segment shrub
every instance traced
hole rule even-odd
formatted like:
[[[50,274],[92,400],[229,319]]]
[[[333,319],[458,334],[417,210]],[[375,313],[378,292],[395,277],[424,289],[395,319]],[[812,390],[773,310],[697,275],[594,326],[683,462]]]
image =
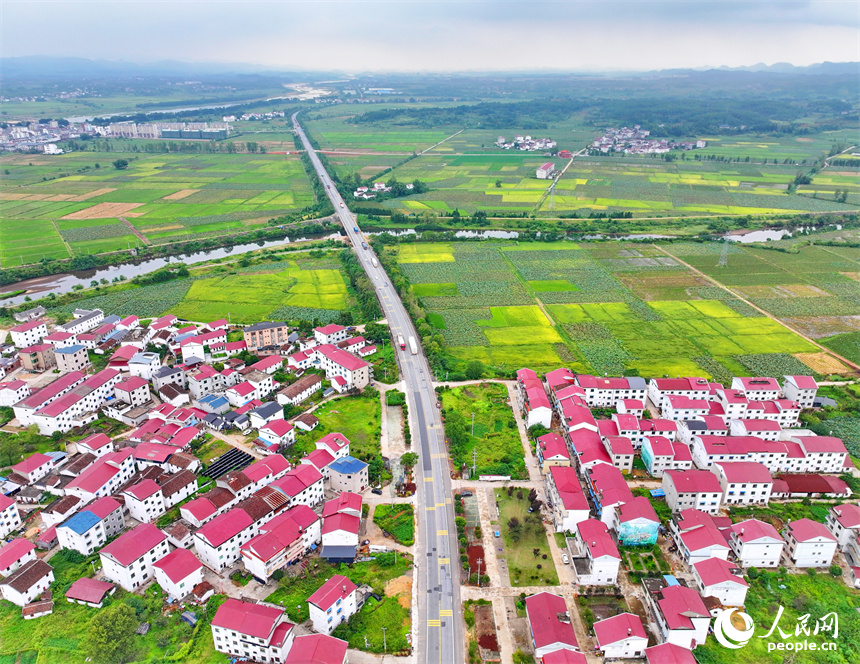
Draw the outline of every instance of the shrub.
[[[842,570],[840,566],[835,564],[830,566],[829,571],[830,574],[835,577],[841,577],[842,575]]]

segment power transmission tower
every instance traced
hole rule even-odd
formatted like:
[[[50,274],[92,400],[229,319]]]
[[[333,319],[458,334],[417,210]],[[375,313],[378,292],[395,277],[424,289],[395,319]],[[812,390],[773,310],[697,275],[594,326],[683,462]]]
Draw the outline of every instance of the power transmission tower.
[[[723,241],[723,245],[720,258],[718,262],[718,267],[727,267],[727,261],[729,246],[729,241],[724,238]]]

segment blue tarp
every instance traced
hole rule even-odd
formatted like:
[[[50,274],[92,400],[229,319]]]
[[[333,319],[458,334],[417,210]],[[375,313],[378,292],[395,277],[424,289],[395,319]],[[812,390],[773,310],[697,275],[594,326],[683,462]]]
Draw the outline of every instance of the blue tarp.
[[[665,493],[663,489],[654,489],[649,491],[652,497],[665,497]]]

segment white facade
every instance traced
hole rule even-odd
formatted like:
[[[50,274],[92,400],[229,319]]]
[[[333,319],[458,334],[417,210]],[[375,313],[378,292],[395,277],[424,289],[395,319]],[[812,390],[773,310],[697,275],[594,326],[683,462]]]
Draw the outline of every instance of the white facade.
[[[166,536],[162,534],[160,539],[156,538],[147,539],[147,544],[139,547],[134,541],[137,537],[141,528],[155,528],[146,523],[126,533],[105,548],[110,549],[115,543],[123,541],[132,543],[136,556],[124,563],[114,555],[113,551],[107,551],[103,550],[99,552],[104,574],[110,580],[131,593],[154,577],[154,563],[164,557],[170,551]],[[121,549],[124,544],[120,544],[115,549]]]
[[[202,565],[190,571],[190,573],[181,578],[172,579],[162,566],[156,564],[155,568],[155,580],[164,591],[172,598],[180,599],[188,595],[195,586],[203,581],[203,569]]]
[[[745,567],[778,567],[784,547],[784,543],[772,526],[765,531],[759,532],[760,522],[748,520],[734,525],[729,540],[732,550],[739,563]]]
[[[54,580],[53,569],[47,564],[40,560],[34,560],[19,569],[0,584],[0,595],[5,599],[16,605],[23,607],[32,602],[41,595],[41,593],[49,589],[50,585]],[[24,588],[17,582],[19,578],[28,573],[34,567],[42,571],[43,575],[34,582],[31,586]]]
[[[42,339],[48,335],[46,323],[41,321],[37,322],[32,322],[23,324],[12,328],[10,332],[12,343],[18,348],[24,348],[39,343]]]
[[[0,495],[0,538],[4,538],[21,526],[22,522],[15,502],[8,498],[4,495]]]
[[[195,548],[199,558],[205,565],[218,572],[228,567],[241,558],[240,547],[258,534],[258,527],[242,509],[235,508],[215,518],[222,520],[217,523],[228,522],[224,517],[229,517],[229,521],[235,521],[231,526],[226,526],[229,536],[221,542],[217,539],[210,539],[210,532],[203,528],[194,535]],[[233,516],[234,512],[244,515],[244,519]],[[213,520],[206,525],[211,526],[217,522]]]
[[[716,514],[720,508],[722,497],[722,490],[717,491],[707,490],[703,491],[697,490],[689,490],[685,487],[677,488],[673,479],[674,471],[669,471],[664,474],[661,485],[665,493],[667,503],[674,513],[691,508],[697,509],[712,514]],[[706,472],[704,471],[684,471],[688,472]],[[715,477],[713,482],[718,483]]]

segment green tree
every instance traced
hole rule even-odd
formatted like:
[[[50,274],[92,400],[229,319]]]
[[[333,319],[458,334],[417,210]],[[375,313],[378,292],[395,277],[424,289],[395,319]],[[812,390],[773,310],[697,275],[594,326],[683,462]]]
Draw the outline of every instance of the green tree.
[[[87,654],[94,662],[108,664],[121,664],[132,659],[135,653],[135,632],[138,622],[135,616],[135,610],[126,604],[115,604],[97,612],[89,622],[84,643],[84,647]]]
[[[482,362],[478,360],[473,360],[468,363],[465,371],[465,375],[468,380],[476,380],[481,378],[484,372],[485,368]]]
[[[129,162],[124,159],[118,159],[114,161],[113,160],[112,164],[116,170],[124,170],[128,168]]]
[[[410,469],[414,467],[417,462],[419,458],[417,454],[413,452],[407,452],[401,456],[400,462],[405,468]]]

